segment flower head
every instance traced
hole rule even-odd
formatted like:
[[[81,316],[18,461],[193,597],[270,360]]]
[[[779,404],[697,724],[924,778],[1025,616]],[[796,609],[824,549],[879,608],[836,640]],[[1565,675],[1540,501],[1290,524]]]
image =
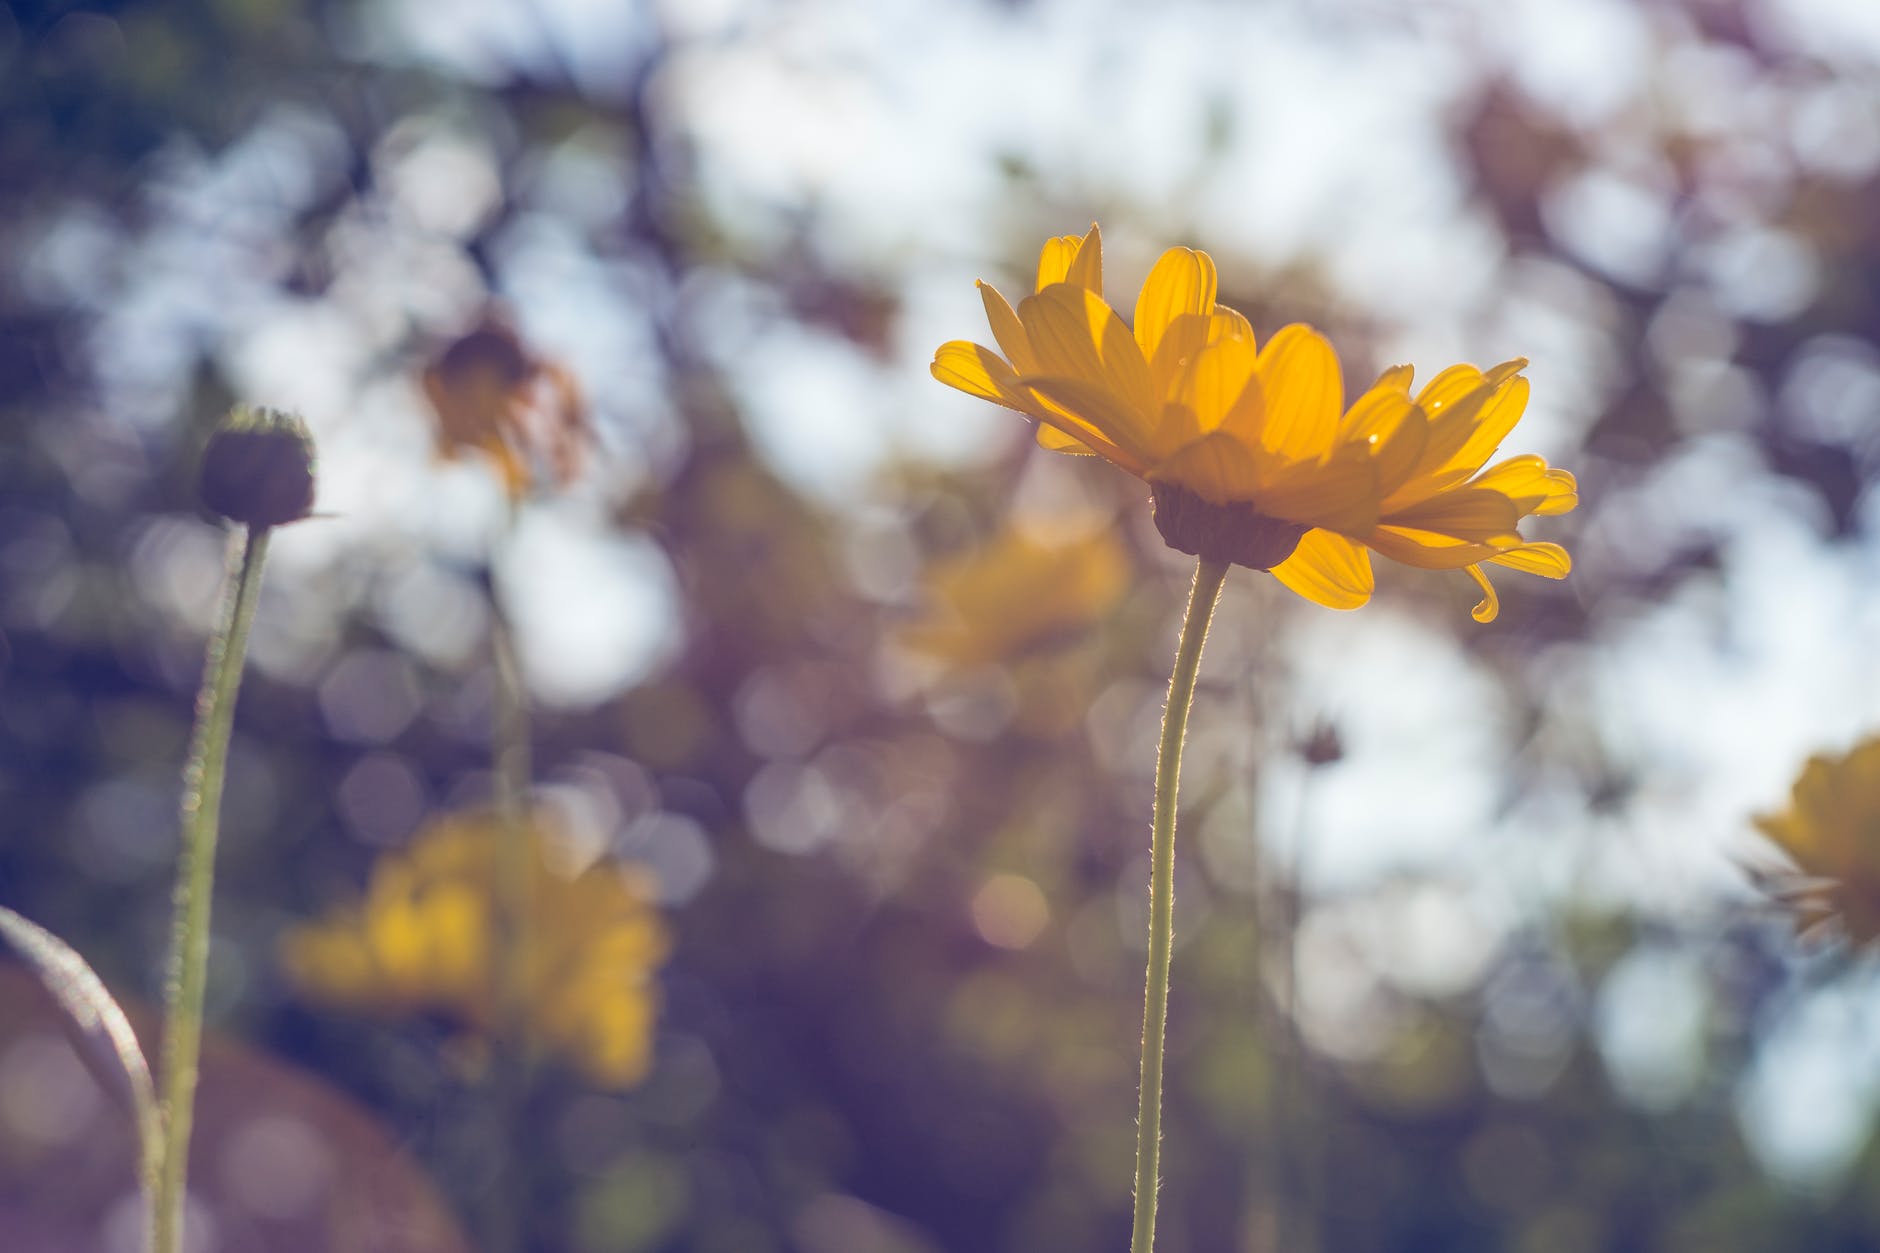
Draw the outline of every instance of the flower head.
[[[1800,875],[1778,876],[1777,889],[1794,903],[1804,919],[1835,923],[1858,945],[1880,940],[1880,735],[1870,737],[1842,756],[1817,755],[1809,760],[1793,786],[1789,808],[1781,813],[1756,817],[1755,824],[1789,859]]]
[[[451,815],[430,824],[408,848],[376,863],[364,900],[289,931],[282,944],[289,977],[314,1001],[379,1014],[438,1012],[473,1032],[513,1039],[527,1033],[562,1053],[597,1084],[626,1088],[641,1079],[649,1066],[656,997],[651,979],[667,953],[667,936],[643,873],[605,860],[575,872],[562,865],[554,830],[538,817],[530,833],[531,883],[524,996],[506,1019],[498,989],[497,882],[505,830],[491,815]]]
[[[1393,369],[1346,410],[1340,362],[1324,336],[1301,324],[1288,325],[1260,346],[1246,317],[1216,302],[1218,272],[1206,252],[1169,249],[1150,271],[1129,324],[1102,298],[1101,235],[1094,225],[1086,236],[1054,238],[1043,247],[1034,291],[1014,309],[991,285],[978,284],[999,351],[957,340],[939,348],[931,370],[941,382],[1019,411],[1039,423],[1038,442],[1057,451],[1098,455],[1148,482],[1158,527],[1166,542],[1181,551],[1270,571],[1299,595],[1339,609],[1365,604],[1374,585],[1369,551],[1424,568],[1468,569],[1486,589],[1485,561],[1561,578],[1569,563],[1558,545],[1525,543],[1514,525],[1527,514],[1565,512],[1578,500],[1571,476],[1529,456],[1481,469],[1522,412],[1528,391],[1517,360],[1485,372],[1452,366],[1411,399],[1408,368]],[[1475,616],[1488,621],[1497,609],[1491,588]]]
[[[423,387],[436,417],[438,452],[450,459],[467,452],[479,452],[491,458],[512,501],[522,498],[544,469],[563,486],[577,474],[589,437],[585,410],[578,386],[563,367],[534,355],[507,322],[488,314],[477,326],[448,345],[423,372]]]

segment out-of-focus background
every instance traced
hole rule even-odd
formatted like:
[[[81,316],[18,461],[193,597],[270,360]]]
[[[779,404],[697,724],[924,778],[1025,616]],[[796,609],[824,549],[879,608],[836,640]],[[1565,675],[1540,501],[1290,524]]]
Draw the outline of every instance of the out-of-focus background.
[[[0,899],[73,942],[146,1026],[161,986],[181,761],[224,542],[192,497],[202,441],[233,399],[298,409],[320,442],[319,516],[276,536],[238,720],[218,884],[195,1247],[857,1253],[1121,1249],[1127,1241],[1152,748],[1188,566],[1157,541],[1139,482],[1034,448],[1022,421],[927,377],[939,342],[986,336],[974,278],[1022,292],[1042,239],[1103,223],[1111,300],[1122,308],[1163,246],[1205,247],[1262,335],[1298,319],[1328,330],[1356,387],[1384,366],[1530,358],[1534,400],[1512,443],[1579,474],[1581,509],[1534,528],[1575,554],[1566,583],[1504,576],[1500,620],[1478,627],[1466,579],[1388,568],[1370,608],[1340,616],[1236,570],[1206,655],[1185,780],[1161,1249],[1849,1251],[1880,1247],[1880,990],[1867,963],[1796,942],[1743,867],[1767,858],[1750,818],[1782,807],[1802,761],[1880,728],[1880,7],[1857,0],[1030,3],[151,0],[0,7]],[[137,1247],[128,1142],[104,1072],[87,1069],[29,980],[0,981],[0,1245],[25,1251]],[[503,1031],[488,1003],[475,830],[490,799],[494,613],[513,622],[528,692],[556,952],[530,1032]],[[442,457],[425,370],[481,367],[459,410],[592,425],[571,482],[539,475],[511,510],[497,457]]]

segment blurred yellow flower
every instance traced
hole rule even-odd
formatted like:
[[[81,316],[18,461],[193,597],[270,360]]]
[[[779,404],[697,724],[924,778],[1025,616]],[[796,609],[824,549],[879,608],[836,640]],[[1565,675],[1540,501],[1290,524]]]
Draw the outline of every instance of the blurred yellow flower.
[[[501,864],[502,827],[493,815],[450,815],[423,829],[407,849],[385,856],[375,866],[363,901],[292,929],[283,939],[282,954],[289,976],[308,998],[327,1005],[377,1014],[440,1013],[477,1032],[513,1040],[528,1036],[559,1052],[596,1084],[623,1089],[641,1080],[649,1069],[657,996],[653,975],[668,954],[668,934],[652,903],[652,885],[641,871],[604,859],[576,872],[563,868],[556,833],[539,816],[530,832],[532,874],[520,1001],[515,1011],[500,1010],[496,876]]]
[[[1368,550],[1423,568],[1466,569],[1487,589],[1484,561],[1560,578],[1569,564],[1559,545],[1525,543],[1515,525],[1528,514],[1565,512],[1577,501],[1572,477],[1533,457],[1517,457],[1477,474],[1521,414],[1528,392],[1518,359],[1486,372],[1453,366],[1411,400],[1408,368],[1390,370],[1346,411],[1340,362],[1324,337],[1305,325],[1288,325],[1261,347],[1244,315],[1216,303],[1217,271],[1208,254],[1180,247],[1165,252],[1142,285],[1131,326],[1102,298],[1101,235],[1094,224],[1086,236],[1050,239],[1042,249],[1034,292],[1014,309],[990,284],[978,284],[999,352],[965,341],[948,342],[937,351],[931,372],[944,384],[1017,410],[1039,423],[1038,442],[1054,450],[1098,455],[1149,483],[1157,524],[1164,540],[1179,551],[1275,573],[1292,591],[1322,604],[1347,610],[1366,603],[1374,585]],[[1497,611],[1491,588],[1475,614],[1485,622]]]
[[[960,665],[987,664],[1007,660],[1080,631],[1104,617],[1118,603],[1128,586],[1129,559],[1118,540],[1107,530],[1057,543],[1046,543],[1014,527],[983,546],[933,566],[924,578],[930,610],[900,634],[901,643],[937,659]]]
[[[491,458],[511,500],[522,499],[544,467],[564,487],[577,473],[590,440],[585,408],[575,379],[562,367],[533,355],[510,326],[495,315],[486,315],[474,328],[448,345],[425,370],[421,381],[437,421],[437,441],[440,454],[450,459],[467,452],[479,452]]]
[[[1837,922],[1854,944],[1865,944],[1880,939],[1880,734],[1864,740],[1843,756],[1812,756],[1794,785],[1788,810],[1778,814],[1757,816],[1754,823],[1794,864],[1801,876],[1775,885],[1809,922]]]

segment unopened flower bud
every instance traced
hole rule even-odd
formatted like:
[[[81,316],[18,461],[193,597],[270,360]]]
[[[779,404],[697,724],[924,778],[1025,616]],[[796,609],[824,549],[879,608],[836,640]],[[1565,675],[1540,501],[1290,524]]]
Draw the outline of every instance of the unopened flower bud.
[[[202,461],[199,490],[203,506],[224,518],[256,528],[273,527],[308,517],[314,498],[315,448],[307,427],[298,415],[260,406],[236,406],[208,442]]]

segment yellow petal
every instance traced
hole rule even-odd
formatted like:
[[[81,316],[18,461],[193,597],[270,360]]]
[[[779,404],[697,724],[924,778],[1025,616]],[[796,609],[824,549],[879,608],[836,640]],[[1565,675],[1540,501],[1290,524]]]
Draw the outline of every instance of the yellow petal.
[[[1041,291],[1052,283],[1069,282],[1101,295],[1101,241],[1099,227],[1094,222],[1084,237],[1062,236],[1047,240],[1041,252],[1035,291]]]
[[[1258,468],[1256,452],[1228,433],[1217,431],[1197,439],[1154,465],[1147,477],[1152,481],[1173,483],[1187,488],[1211,503],[1219,505],[1250,500]]]
[[[1357,401],[1341,422],[1339,442],[1363,444],[1368,449],[1377,466],[1377,485],[1380,495],[1387,496],[1408,479],[1421,457],[1428,440],[1427,423],[1422,413],[1409,399],[1405,391],[1380,383]]]
[[[1176,316],[1163,329],[1150,362],[1152,389],[1157,398],[1167,399],[1186,364],[1214,338],[1216,329],[1213,318],[1197,314],[1185,313]]]
[[[1189,414],[1194,436],[1206,434],[1220,427],[1254,378],[1258,358],[1251,340],[1231,336],[1212,340],[1191,356],[1177,375],[1170,390],[1169,401]],[[1184,432],[1174,447],[1188,442],[1188,433]],[[1258,439],[1258,425],[1249,428],[1248,433]]]
[[[1273,517],[1312,525],[1354,536],[1364,536],[1378,523],[1376,468],[1367,452],[1354,446],[1323,464],[1296,462],[1265,465],[1255,502],[1259,511]]]
[[[1184,314],[1206,316],[1212,312],[1217,289],[1216,267],[1208,254],[1185,248],[1172,248],[1165,252],[1152,269],[1141,290],[1134,312],[1134,334],[1145,360],[1153,360],[1165,331],[1174,320]]]
[[[1497,385],[1484,379],[1461,393],[1454,393],[1449,380],[1475,374],[1471,367],[1454,367],[1425,389],[1424,397],[1441,388],[1445,389],[1434,412],[1422,397],[1417,405],[1426,415],[1429,432],[1425,447],[1408,479],[1385,498],[1384,509],[1387,514],[1451,489],[1467,481],[1474,468],[1462,466],[1455,459],[1476,430],[1478,415],[1495,396]]]
[[[1145,446],[1150,417],[1159,407],[1153,394],[1148,367],[1129,329],[1112,309],[1089,290],[1066,283],[1054,285],[1020,303],[1019,313],[1042,375],[1082,380],[1107,390],[1121,407],[1134,415],[1136,446]]]
[[[1085,288],[1101,299],[1103,289],[1102,276],[1102,249],[1100,233],[1097,224],[1093,222],[1067,273],[1065,282]]]
[[[1096,455],[1096,451],[1082,440],[1071,436],[1054,426],[1041,422],[1035,427],[1035,438],[1039,446],[1048,450],[1075,455]]]
[[[1260,351],[1258,359],[1266,407],[1266,422],[1261,441],[1269,449],[1291,460],[1309,460],[1325,456],[1333,447],[1342,410],[1342,385],[1337,358],[1328,342],[1317,331],[1295,323],[1284,328]]]
[[[1002,358],[982,346],[965,341],[951,341],[939,347],[929,370],[936,380],[974,396],[1029,413],[1035,408],[1027,392],[1017,384],[1017,376]]]
[[[1499,598],[1493,586],[1479,565],[1470,565],[1465,567],[1466,571],[1477,583],[1483,591],[1483,599],[1472,608],[1471,615],[1478,623],[1489,623],[1497,617],[1499,609]]]
[[[1417,402],[1427,416],[1434,417],[1443,409],[1481,386],[1484,381],[1482,373],[1472,365],[1458,364],[1439,372],[1417,395]]]
[[[1003,296],[989,284],[982,282],[977,283],[992,332],[1001,351],[1017,373],[1036,372],[1036,364],[1030,348],[1029,341],[1015,312]]]
[[[1245,340],[1250,347],[1257,347],[1254,330],[1251,324],[1244,314],[1227,306],[1216,304],[1209,318],[1210,326],[1209,339],[1236,338]]]
[[[1571,511],[1578,504],[1577,483],[1569,472],[1549,467],[1543,458],[1529,453],[1506,459],[1471,479],[1469,486],[1497,491],[1509,496],[1523,517],[1531,514],[1556,515]]]
[[[1553,579],[1564,579],[1572,569],[1570,555],[1562,546],[1549,542],[1535,542],[1502,552],[1489,559],[1493,563],[1517,570]]]
[[[1384,369],[1372,389],[1387,388],[1407,394],[1414,376],[1413,366],[1408,365],[1397,365]]]
[[[1523,415],[1529,397],[1530,385],[1526,378],[1514,377],[1487,398],[1477,411],[1474,426],[1459,450],[1454,453],[1437,471],[1457,469],[1473,472],[1481,467],[1494,452]]]
[[[1345,610],[1360,607],[1368,601],[1374,588],[1375,580],[1368,552],[1364,546],[1337,534],[1315,528],[1306,534],[1291,557],[1271,569],[1271,574],[1285,586],[1300,596],[1331,608]]]
[[[1040,291],[1052,284],[1066,281],[1071,267],[1082,246],[1082,237],[1066,235],[1048,239],[1041,248],[1034,291]]]
[[[1424,569],[1447,570],[1460,569],[1472,564],[1492,559],[1508,549],[1493,544],[1465,542],[1448,535],[1384,523],[1377,526],[1365,536],[1365,542],[1376,552],[1402,564]]]
[[[1532,509],[1535,515],[1550,516],[1569,512],[1576,508],[1578,503],[1577,481],[1571,472],[1562,469],[1550,468],[1547,475],[1553,490],[1547,498]]]
[[[1003,360],[982,346],[955,340],[940,347],[929,370],[937,380],[972,395],[1004,405],[1040,422],[1039,443],[1055,450],[1095,453],[1133,470],[1142,461],[1119,450],[1103,431],[1080,412],[1067,409],[1064,405],[1049,403],[1020,382]],[[1050,441],[1044,437],[1047,430],[1053,431]]]
[[[1224,305],[1214,305],[1214,310],[1207,318],[1207,342],[1213,342],[1217,339],[1239,339],[1246,342],[1246,349],[1253,350],[1259,346],[1258,341],[1254,341],[1254,326],[1239,309],[1229,309]]]
[[[1488,370],[1484,376],[1486,381],[1498,387],[1517,375],[1529,365],[1528,358],[1517,357],[1498,364]]]
[[[1261,445],[1261,436],[1266,424],[1265,390],[1256,371],[1246,382],[1219,421],[1218,429],[1233,435],[1243,443],[1259,452],[1264,469],[1261,478],[1263,484],[1286,464]],[[1250,352],[1252,340],[1245,341]]]
[[[1187,362],[1208,345],[1225,340],[1241,342],[1248,356],[1253,359],[1257,345],[1251,326],[1242,314],[1222,306],[1216,306],[1215,311],[1208,315],[1185,313],[1177,315],[1164,330],[1151,362],[1152,385],[1157,396],[1167,399]]]
[[[1150,462],[1136,434],[1141,424],[1140,417],[1125,410],[1108,390],[1079,378],[1033,377],[1020,380],[1040,403],[1037,418],[1088,446],[1091,450],[1136,475],[1143,476]]]
[[[1411,507],[1388,512],[1385,519],[1392,525],[1450,536],[1461,541],[1510,547],[1521,543],[1516,528],[1520,515],[1513,502],[1499,492],[1471,487],[1465,487],[1446,492]]]

